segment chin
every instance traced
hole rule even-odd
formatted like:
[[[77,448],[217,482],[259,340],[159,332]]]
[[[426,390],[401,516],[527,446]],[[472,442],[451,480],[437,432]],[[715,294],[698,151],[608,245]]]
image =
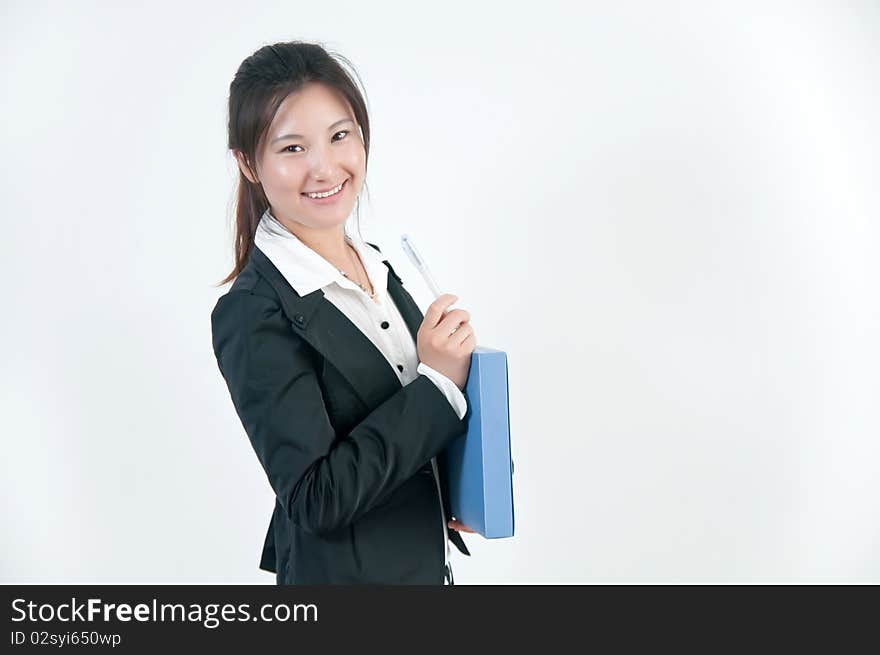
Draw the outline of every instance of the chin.
[[[341,214],[330,217],[329,216],[319,217],[310,216],[309,220],[303,222],[310,227],[317,229],[329,229],[341,226],[344,226],[350,214],[351,213],[343,215]]]

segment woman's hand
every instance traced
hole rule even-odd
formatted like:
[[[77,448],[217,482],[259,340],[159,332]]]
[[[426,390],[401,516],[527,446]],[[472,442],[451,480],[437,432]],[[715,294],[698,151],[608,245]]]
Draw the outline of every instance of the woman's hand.
[[[454,519],[448,521],[448,527],[457,530],[461,532],[475,533],[475,530],[470,529],[462,523]]]
[[[442,294],[427,309],[417,335],[417,353],[420,361],[452,380],[460,390],[464,390],[469,374],[471,355],[475,349],[475,335],[470,322],[470,313],[461,309],[455,309],[446,314],[442,312],[457,301],[458,297],[452,294]]]

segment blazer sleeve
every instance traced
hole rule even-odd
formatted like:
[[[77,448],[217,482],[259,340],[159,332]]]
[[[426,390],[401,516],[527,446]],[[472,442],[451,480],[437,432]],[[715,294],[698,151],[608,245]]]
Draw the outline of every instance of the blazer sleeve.
[[[322,536],[355,522],[466,430],[466,422],[460,419],[440,389],[423,374],[380,404],[343,438],[338,439],[327,415],[310,346],[293,331],[277,300],[243,290],[229,292],[220,298],[211,315],[213,349],[237,413],[287,518],[308,532]]]

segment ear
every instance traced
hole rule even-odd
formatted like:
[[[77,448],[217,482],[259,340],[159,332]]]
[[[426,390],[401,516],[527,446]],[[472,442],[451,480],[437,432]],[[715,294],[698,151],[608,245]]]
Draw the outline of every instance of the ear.
[[[259,183],[256,176],[249,166],[244,155],[239,150],[234,150],[233,152],[241,171],[249,181],[255,184]]]

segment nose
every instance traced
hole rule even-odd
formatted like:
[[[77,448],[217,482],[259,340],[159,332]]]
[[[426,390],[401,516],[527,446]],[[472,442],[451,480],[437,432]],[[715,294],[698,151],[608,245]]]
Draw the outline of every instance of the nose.
[[[327,146],[316,146],[309,151],[309,168],[312,178],[318,181],[328,180],[332,177],[335,167],[332,154]]]

